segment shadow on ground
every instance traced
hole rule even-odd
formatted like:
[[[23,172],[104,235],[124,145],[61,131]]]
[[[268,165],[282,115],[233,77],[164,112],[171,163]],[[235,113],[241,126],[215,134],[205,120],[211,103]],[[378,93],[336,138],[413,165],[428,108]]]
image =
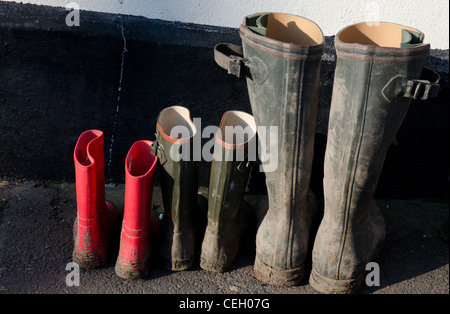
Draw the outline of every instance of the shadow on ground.
[[[220,274],[207,272],[200,268],[198,262],[191,270],[183,272],[173,272],[163,269],[155,251],[152,270],[148,279],[134,283],[126,281],[115,275],[114,266],[118,251],[119,233],[116,232],[111,248],[108,264],[101,269],[81,272],[79,288],[66,286],[66,277],[69,273],[65,267],[70,262],[73,247],[72,236],[73,223],[76,216],[76,203],[74,185],[63,182],[24,182],[2,181],[0,185],[0,252],[0,293],[98,293],[103,294],[126,293],[157,293],[170,294],[199,293],[226,294],[230,293],[251,294],[312,294],[316,293],[306,280],[300,286],[287,288],[264,285],[251,276],[254,257],[254,229],[249,230],[243,238],[243,246],[231,270]],[[399,201],[386,200],[378,202],[386,221],[387,231],[385,247],[377,261],[380,267],[380,287],[364,287],[362,293],[388,293],[409,294],[448,293],[449,289],[448,245],[438,236],[438,230],[448,214],[448,203],[431,201]],[[124,190],[124,185],[108,185],[106,189],[107,198],[113,201],[122,209]],[[161,198],[157,187],[154,200],[156,214]]]

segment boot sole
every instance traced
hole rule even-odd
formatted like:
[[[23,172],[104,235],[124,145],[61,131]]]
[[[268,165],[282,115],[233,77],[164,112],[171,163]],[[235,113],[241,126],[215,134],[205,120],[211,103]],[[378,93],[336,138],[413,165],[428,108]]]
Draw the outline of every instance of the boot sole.
[[[138,267],[119,265],[121,264],[116,263],[115,268],[115,274],[119,277],[128,280],[134,281],[146,279],[149,275],[149,271],[148,267],[145,267],[142,271],[141,269],[140,271]]]
[[[233,262],[225,263],[221,263],[217,260],[205,258],[202,255],[200,263],[200,266],[202,269],[210,272],[221,273],[226,271],[232,267]]]
[[[321,275],[314,269],[312,269],[309,282],[312,287],[316,290],[321,293],[328,294],[354,294],[359,292],[362,287],[364,276],[362,275],[355,279],[340,280],[328,278]]]
[[[163,260],[162,266],[167,270],[174,271],[184,271],[189,269],[193,267],[194,263],[194,257],[184,260],[178,260],[172,259],[162,256]]]
[[[82,257],[78,251],[77,253],[74,249],[72,256],[72,261],[78,264],[80,268],[86,269],[87,270],[91,270],[102,267],[106,264],[107,260],[106,256],[103,257],[98,255],[90,255],[84,254]]]
[[[287,269],[283,269],[275,268],[266,264],[259,260],[258,256],[256,256],[255,261],[253,275],[255,278],[262,282],[270,285],[281,286],[294,286],[298,284],[302,281],[305,271],[305,265],[295,268]]]
[[[226,236],[219,236],[210,232],[207,227],[205,231],[201,248],[200,263],[201,268],[207,271],[219,273],[224,272],[231,268],[237,256],[240,249],[240,238],[244,224],[241,220],[241,227],[232,236],[228,235]]]

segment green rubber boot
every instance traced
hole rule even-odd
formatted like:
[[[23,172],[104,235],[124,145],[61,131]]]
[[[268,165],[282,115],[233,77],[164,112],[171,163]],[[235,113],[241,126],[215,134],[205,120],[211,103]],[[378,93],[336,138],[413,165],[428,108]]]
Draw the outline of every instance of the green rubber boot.
[[[431,46],[422,43],[423,35],[420,31],[401,25],[381,22],[376,24],[362,23],[346,27],[338,33],[335,39],[337,58],[328,131],[328,138],[324,166],[324,193],[325,201],[324,216],[315,239],[312,259],[313,267],[310,278],[310,284],[318,291],[324,293],[355,293],[361,289],[367,263],[372,262],[381,250],[385,236],[385,228],[384,221],[373,197],[388,149],[393,142],[407,112],[412,99],[426,99],[437,94],[439,77],[433,72],[428,79],[417,80],[421,74]]]
[[[319,27],[310,20],[294,15],[278,13],[263,13],[246,16],[240,28],[243,47],[226,44],[218,44],[215,49],[215,61],[231,74],[246,77],[250,101],[262,148],[260,157],[265,174],[268,197],[265,202],[261,203],[259,212],[266,212],[258,229],[256,239],[256,255],[254,267],[254,277],[267,284],[288,286],[300,283],[303,277],[308,249],[309,235],[316,204],[309,188],[313,156],[321,58],[324,47],[324,37]],[[265,137],[261,132],[261,127],[266,127]],[[271,158],[266,158],[263,153]]]
[[[167,270],[178,271],[187,270],[193,266],[196,256],[197,245],[201,228],[201,216],[202,212],[198,203],[198,184],[197,165],[193,158],[193,139],[197,132],[196,126],[191,119],[189,109],[179,106],[167,107],[159,113],[157,122],[156,141],[153,142],[152,153],[159,157],[160,180],[164,211],[162,234],[160,249],[163,265]]]
[[[250,114],[239,111],[229,111],[224,113],[220,126],[215,138],[214,153],[211,167],[208,202],[208,221],[202,245],[200,267],[206,270],[214,272],[223,272],[229,269],[232,265],[240,248],[241,236],[246,223],[246,217],[244,201],[244,195],[249,177],[251,166],[256,159],[256,125],[254,119]]]

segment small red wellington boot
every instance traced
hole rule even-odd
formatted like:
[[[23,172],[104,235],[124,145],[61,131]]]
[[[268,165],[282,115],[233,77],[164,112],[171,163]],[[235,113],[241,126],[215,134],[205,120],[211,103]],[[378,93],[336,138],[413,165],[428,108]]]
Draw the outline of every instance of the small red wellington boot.
[[[158,231],[158,221],[151,213],[153,186],[156,167],[158,158],[151,153],[151,141],[142,140],[134,143],[127,155],[125,165],[125,184],[124,215],[121,233],[119,254],[115,266],[115,271],[118,276],[126,279],[135,280],[145,278],[148,274],[148,262]]]
[[[107,260],[107,248],[112,229],[118,215],[117,209],[114,204],[105,200],[104,159],[104,155],[103,132],[98,130],[90,130],[82,133],[79,138],[74,151],[74,157],[76,184],[77,212],[77,217],[74,224],[74,240],[73,261],[77,263],[81,268],[92,269],[103,266]]]

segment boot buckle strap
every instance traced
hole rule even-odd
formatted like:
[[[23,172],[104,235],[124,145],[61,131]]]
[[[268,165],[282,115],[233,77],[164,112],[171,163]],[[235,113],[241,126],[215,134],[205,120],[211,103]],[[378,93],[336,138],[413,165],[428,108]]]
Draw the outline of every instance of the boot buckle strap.
[[[439,83],[432,83],[427,80],[423,80],[415,79],[407,82],[405,97],[416,99],[426,100],[430,98],[434,98],[437,97],[440,87]]]
[[[231,55],[230,57],[229,55],[228,66],[228,74],[231,74],[237,77],[241,77],[242,75],[242,70],[245,65],[245,62],[248,61],[246,58],[243,58],[239,56]]]
[[[152,144],[151,147],[151,152],[153,155],[158,157],[160,165],[164,165],[167,161],[164,150],[162,146],[156,139]]]
[[[440,87],[440,75],[436,72],[428,68],[424,68],[419,79],[410,79],[403,75],[398,75],[392,78],[382,90],[383,97],[389,102],[396,101],[404,97],[406,98],[426,100],[430,98],[437,98]]]
[[[228,71],[228,74],[231,74],[240,77],[243,75],[243,69],[248,59],[243,57],[243,50],[242,46],[239,46],[227,43],[219,43],[214,48],[214,58],[217,64],[222,68]]]
[[[406,91],[405,96],[413,99],[417,99],[426,100],[430,98],[437,98],[440,87],[440,75],[436,72],[430,69],[425,67],[422,72],[420,79],[413,79],[408,81],[406,85]]]

